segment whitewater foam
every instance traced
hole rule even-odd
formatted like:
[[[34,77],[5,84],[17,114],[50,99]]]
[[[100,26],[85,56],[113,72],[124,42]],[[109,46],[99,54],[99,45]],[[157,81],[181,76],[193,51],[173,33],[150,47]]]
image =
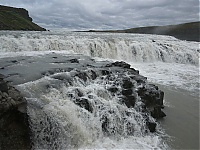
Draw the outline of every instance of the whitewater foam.
[[[28,104],[28,111],[30,118],[30,122],[33,133],[34,149],[59,149],[78,148],[82,149],[89,148],[95,149],[98,148],[111,149],[120,148],[151,149],[166,149],[167,146],[163,140],[164,134],[159,126],[156,133],[146,133],[146,122],[144,117],[140,111],[141,103],[138,99],[134,108],[128,108],[124,105],[119,104],[118,97],[112,95],[108,92],[107,88],[113,84],[113,82],[106,80],[106,76],[98,78],[94,80],[88,80],[85,82],[78,77],[72,78],[73,82],[61,82],[54,78],[58,75],[67,78],[74,72],[72,71],[68,72],[57,73],[47,77],[44,77],[35,81],[22,84],[18,86],[25,95],[29,95]],[[78,95],[82,98],[88,99],[91,104],[93,110],[93,114],[77,105],[73,102],[77,99]],[[107,126],[106,132],[102,130],[103,122],[101,122],[106,118],[110,120]],[[118,77],[118,74],[113,74],[113,79]],[[149,118],[152,122],[156,122],[153,118],[149,116]],[[115,81],[120,83],[120,79]],[[134,126],[134,131],[130,129]]]
[[[132,67],[138,69],[139,69],[141,74],[147,77],[149,82],[155,83],[163,85],[168,86],[175,89],[177,88],[186,90],[191,92],[191,95],[195,95],[197,98],[199,95],[200,88],[199,83],[199,68],[195,66],[188,64],[168,63],[156,62],[158,63],[132,63]]]
[[[143,75],[148,77],[149,81],[160,84],[172,86],[179,88],[185,89],[197,94],[199,90],[199,42],[182,41],[170,36],[152,35],[132,34],[120,34],[98,33],[83,33],[61,32],[60,31],[54,32],[20,32],[0,31],[0,45],[1,53],[0,58],[22,56],[34,56],[43,55],[51,53],[68,54],[82,54],[94,57],[116,60],[121,60],[132,64],[132,66],[138,68]]]
[[[71,54],[82,54],[93,57],[97,60],[122,60],[128,62],[135,68],[139,70],[141,74],[147,77],[150,82],[166,85],[176,88],[181,88],[187,90],[196,95],[199,93],[199,42],[194,42],[182,41],[169,36],[129,34],[80,33],[64,32],[20,32],[0,31],[0,58],[23,56],[40,56],[53,53],[64,55]],[[33,139],[35,148],[44,148],[61,149],[72,148],[93,149],[100,148],[104,149],[119,148],[124,149],[128,148],[141,149],[167,149],[168,147],[163,141],[163,136],[166,136],[158,125],[158,133],[152,133],[145,135],[139,130],[144,127],[144,122],[137,122],[135,116],[127,117],[127,121],[133,121],[137,130],[135,136],[129,136],[125,134],[114,138],[107,137],[103,135],[102,130],[99,126],[100,122],[98,117],[93,116],[85,110],[75,105],[69,95],[77,94],[75,89],[79,90],[88,98],[95,98],[96,104],[91,101],[94,110],[102,107],[104,111],[97,111],[96,116],[100,116],[104,114],[108,115],[108,110],[114,110],[117,116],[110,115],[116,125],[119,125],[119,121],[125,116],[119,116],[124,113],[124,106],[119,106],[115,103],[116,97],[111,97],[105,89],[110,84],[105,84],[103,80],[86,83],[74,77],[73,86],[61,83],[54,79],[53,76],[44,77],[38,80],[22,84],[18,86],[21,91],[24,91],[28,98],[28,111],[30,116],[30,121],[32,125],[32,129],[35,133]],[[141,118],[142,116],[134,110],[128,110]],[[66,76],[69,72],[63,72],[62,75]],[[110,129],[114,128],[114,124],[110,124]],[[54,141],[50,145],[48,141]],[[165,105],[171,105],[166,102]],[[50,84],[50,88],[46,89]]]
[[[78,53],[94,57],[108,58],[112,59],[125,60],[131,62],[156,62],[158,61],[163,62],[180,63],[187,64],[198,65],[198,48],[198,42],[190,42],[178,40],[174,38],[169,36],[153,35],[146,35],[138,34],[134,35],[126,34],[106,34],[76,33],[66,32],[62,33],[56,32],[55,33],[49,32],[6,32],[0,36],[0,44],[1,53],[10,52],[19,52],[23,51],[27,52],[34,51],[63,51],[63,50],[75,53]]]

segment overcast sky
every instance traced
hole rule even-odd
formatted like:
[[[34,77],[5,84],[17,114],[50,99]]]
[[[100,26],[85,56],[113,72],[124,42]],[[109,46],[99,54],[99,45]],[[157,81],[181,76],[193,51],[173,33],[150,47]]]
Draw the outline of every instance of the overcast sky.
[[[123,29],[142,26],[159,25],[165,25],[182,23],[195,21],[199,21],[199,4],[200,0],[0,0],[0,5],[4,5],[23,8],[27,9],[34,22],[45,28],[58,28],[62,27],[70,30],[101,29]]]

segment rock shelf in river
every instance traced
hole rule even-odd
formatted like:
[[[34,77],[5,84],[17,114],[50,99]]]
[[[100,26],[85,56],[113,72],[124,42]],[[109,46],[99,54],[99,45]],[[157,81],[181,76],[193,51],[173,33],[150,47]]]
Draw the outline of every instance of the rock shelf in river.
[[[47,76],[53,79],[58,83],[50,85],[43,85],[42,92],[47,94],[49,89],[53,87],[51,86],[58,87],[62,84],[68,85],[68,87],[73,85],[74,79],[78,79],[84,84],[98,80],[100,80],[106,84],[105,91],[110,95],[116,98],[118,104],[130,109],[134,108],[142,114],[145,119],[147,129],[144,129],[144,133],[152,132],[156,132],[157,123],[151,120],[150,116],[156,119],[160,119],[166,116],[162,109],[164,108],[163,103],[164,92],[160,90],[157,86],[148,83],[146,77],[140,75],[138,70],[131,68],[129,64],[122,62],[96,61],[87,56],[77,55],[70,55],[62,56],[59,54],[51,53],[53,54],[44,55],[40,57],[27,57],[27,56],[11,58],[1,59],[0,70],[3,75],[0,76],[0,144],[1,142],[0,148],[19,148],[30,149],[32,133],[28,119],[26,98],[24,98],[16,88],[10,85],[17,85],[37,80],[45,76]],[[67,95],[73,103],[91,113],[94,113],[96,109],[91,102],[94,97],[91,95],[86,95],[78,88],[72,93],[67,93]],[[102,131],[108,136],[115,134],[121,134],[121,129],[111,129],[111,124],[112,120],[107,116],[103,115],[100,119]],[[127,134],[132,135],[134,132],[134,127],[128,122],[127,127],[128,131]],[[69,72],[68,77],[61,74],[65,72]],[[116,112],[109,111],[110,115]],[[129,115],[128,110],[126,115]],[[26,97],[30,97],[27,94]]]

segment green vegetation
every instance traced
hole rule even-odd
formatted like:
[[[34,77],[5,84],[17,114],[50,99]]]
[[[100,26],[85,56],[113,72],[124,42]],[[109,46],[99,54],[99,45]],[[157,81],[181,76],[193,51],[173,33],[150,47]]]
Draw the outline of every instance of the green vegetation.
[[[24,9],[15,8],[3,6],[0,6],[0,30],[29,30],[34,31],[32,30],[39,31],[45,31],[45,29],[32,22],[32,17],[31,19],[28,15],[28,12]]]

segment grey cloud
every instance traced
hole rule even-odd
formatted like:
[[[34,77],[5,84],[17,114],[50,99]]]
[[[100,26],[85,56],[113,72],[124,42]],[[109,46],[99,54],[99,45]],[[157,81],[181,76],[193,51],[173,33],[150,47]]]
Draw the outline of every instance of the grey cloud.
[[[33,19],[33,21],[44,27],[50,28],[53,27],[62,27],[70,29],[78,29],[76,30],[85,29],[122,29],[141,26],[158,25],[176,24],[186,22],[194,21],[198,21],[199,9],[199,1],[195,0],[94,0],[58,0],[22,0],[1,0],[0,4],[12,6],[25,8],[29,11],[30,15]]]

